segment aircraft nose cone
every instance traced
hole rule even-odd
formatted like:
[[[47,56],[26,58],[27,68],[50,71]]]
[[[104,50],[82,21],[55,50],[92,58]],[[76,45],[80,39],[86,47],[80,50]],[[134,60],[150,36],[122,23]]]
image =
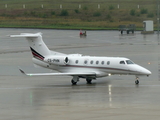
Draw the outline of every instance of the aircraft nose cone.
[[[141,66],[137,65],[136,68],[137,68],[137,72],[139,72],[139,74],[143,75],[147,75],[148,76],[152,74],[151,71],[150,71],[147,69]]]
[[[142,68],[141,72],[146,75],[148,76],[152,74],[151,71],[147,70],[149,69],[143,68]]]
[[[151,75],[152,74],[151,71],[148,70],[148,75]]]

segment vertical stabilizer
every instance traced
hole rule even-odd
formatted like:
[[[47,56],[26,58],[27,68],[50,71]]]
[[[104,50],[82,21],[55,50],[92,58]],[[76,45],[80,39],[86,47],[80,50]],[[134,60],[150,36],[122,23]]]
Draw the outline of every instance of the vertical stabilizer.
[[[49,56],[51,53],[47,46],[46,45],[43,41],[42,37],[42,33],[37,33],[33,34],[29,33],[22,33],[19,35],[10,35],[10,37],[25,37],[28,41],[30,47],[33,57],[37,58],[41,60],[42,60],[46,57],[44,56]]]

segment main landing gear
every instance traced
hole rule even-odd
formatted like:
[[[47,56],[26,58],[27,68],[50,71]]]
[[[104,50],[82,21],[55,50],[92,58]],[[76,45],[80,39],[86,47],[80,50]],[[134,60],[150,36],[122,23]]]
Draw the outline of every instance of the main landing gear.
[[[76,85],[79,80],[79,76],[73,76],[73,79],[71,81],[72,85]],[[88,84],[92,84],[92,79],[90,78],[86,78],[87,85]]]
[[[72,79],[71,81],[72,85],[76,85],[78,83]]]
[[[79,80],[79,77],[77,76],[73,76],[73,79],[71,81],[72,85],[76,85]]]
[[[92,79],[90,78],[86,78],[87,84],[92,84]]]
[[[138,79],[140,78],[136,77],[136,79],[135,84],[138,85],[139,84],[139,80]]]

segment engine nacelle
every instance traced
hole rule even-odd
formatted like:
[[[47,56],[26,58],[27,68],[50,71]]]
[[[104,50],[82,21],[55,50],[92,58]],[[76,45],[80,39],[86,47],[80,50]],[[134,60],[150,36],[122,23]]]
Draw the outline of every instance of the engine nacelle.
[[[68,57],[62,56],[54,56],[46,58],[45,57],[44,61],[51,64],[60,65],[65,65],[69,64],[69,60]]]

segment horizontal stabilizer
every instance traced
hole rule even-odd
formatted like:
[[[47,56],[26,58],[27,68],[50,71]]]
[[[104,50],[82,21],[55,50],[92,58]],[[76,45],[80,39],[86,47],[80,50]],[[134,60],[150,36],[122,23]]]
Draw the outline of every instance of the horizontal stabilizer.
[[[37,33],[33,34],[29,33],[22,33],[19,35],[10,35],[10,37],[33,37],[31,38],[35,37],[38,37],[42,35],[42,33]]]

